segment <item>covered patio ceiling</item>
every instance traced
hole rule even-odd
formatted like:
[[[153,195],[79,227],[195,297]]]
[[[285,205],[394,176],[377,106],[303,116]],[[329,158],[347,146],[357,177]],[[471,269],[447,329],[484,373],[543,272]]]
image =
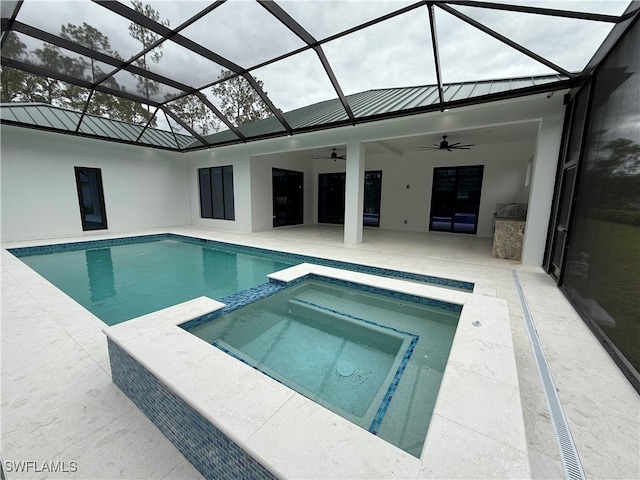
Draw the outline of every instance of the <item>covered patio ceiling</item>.
[[[604,40],[616,29],[621,30],[638,12],[637,2],[540,1],[512,2],[381,0],[291,1],[248,0],[194,1],[3,1],[1,5],[2,29],[2,122],[181,151],[187,151],[431,111],[570,87],[579,84],[596,67]],[[125,133],[119,135],[94,127],[99,117],[110,119]],[[42,103],[61,125],[34,121],[36,106],[42,116]],[[18,104],[25,106],[24,117],[3,114]],[[499,88],[491,87],[494,79],[506,79]]]

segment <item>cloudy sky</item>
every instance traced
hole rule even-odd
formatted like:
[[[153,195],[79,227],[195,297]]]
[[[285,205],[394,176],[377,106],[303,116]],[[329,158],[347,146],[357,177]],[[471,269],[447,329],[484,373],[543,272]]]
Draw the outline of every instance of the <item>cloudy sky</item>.
[[[371,89],[432,84],[436,83],[428,10],[422,6],[384,22],[322,44],[322,48],[345,94],[350,94]],[[202,45],[244,68],[252,68],[306,45],[253,0],[230,0],[181,32],[182,35]],[[611,28],[611,24],[467,7],[454,7],[460,12],[479,21],[569,71],[579,71],[584,67]],[[555,73],[548,68],[487,35],[441,9],[436,7],[436,24],[443,79],[444,83]],[[86,1],[26,0],[18,17],[22,22],[32,24],[50,33],[60,34],[60,25],[89,23],[108,37],[113,49],[125,60],[140,50],[141,44],[129,35],[128,27],[130,22],[94,3]],[[335,97],[336,94],[315,52],[307,50],[286,59],[252,70],[253,75],[264,82],[264,88],[272,102],[284,112]],[[318,41],[415,2],[406,0],[378,1],[356,0],[289,0],[277,2]],[[210,84],[217,79],[222,67],[169,41],[163,45],[161,62],[150,66],[151,70],[197,88]],[[147,1],[173,29],[208,6],[209,1]],[[628,1],[554,1],[516,2],[543,7],[618,15],[626,9]],[[135,92],[135,82],[129,74],[121,74],[117,81]],[[208,88],[204,92],[216,103]],[[170,89],[163,93],[176,93]]]

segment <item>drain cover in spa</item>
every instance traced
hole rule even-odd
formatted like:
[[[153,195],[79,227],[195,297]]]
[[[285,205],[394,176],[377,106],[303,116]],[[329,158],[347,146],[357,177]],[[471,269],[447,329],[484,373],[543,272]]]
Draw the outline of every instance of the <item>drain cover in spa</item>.
[[[340,376],[344,377],[348,377],[352,375],[355,371],[355,367],[349,362],[345,361],[342,361],[337,363],[336,368],[336,373]]]

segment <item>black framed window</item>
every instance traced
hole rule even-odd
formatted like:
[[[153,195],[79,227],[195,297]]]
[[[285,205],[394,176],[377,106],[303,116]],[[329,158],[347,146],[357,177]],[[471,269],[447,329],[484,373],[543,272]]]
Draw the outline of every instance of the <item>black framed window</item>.
[[[233,183],[233,166],[223,166],[203,168],[199,168],[200,209],[202,218],[220,219],[229,220],[235,220],[234,190]]]
[[[82,224],[83,231],[92,230],[107,229],[107,222],[101,172],[100,168],[74,167]]]

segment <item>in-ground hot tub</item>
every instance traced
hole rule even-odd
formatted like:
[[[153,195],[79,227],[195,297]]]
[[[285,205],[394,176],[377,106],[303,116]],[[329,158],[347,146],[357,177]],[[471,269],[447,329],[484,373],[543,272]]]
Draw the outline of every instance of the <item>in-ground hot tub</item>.
[[[462,306],[453,304],[316,276],[246,306],[186,329],[200,338],[361,427],[417,457],[420,455]]]
[[[272,280],[286,283],[310,274],[460,305],[462,309],[424,446],[418,458],[389,443],[186,331],[179,325],[216,315],[223,305],[211,299],[201,298],[106,329],[114,381],[154,422],[163,432],[206,477],[251,476],[255,478],[389,478],[468,477],[472,475],[529,476],[528,460],[506,302],[495,298],[449,290],[405,281],[307,264],[303,264],[271,275]]]

